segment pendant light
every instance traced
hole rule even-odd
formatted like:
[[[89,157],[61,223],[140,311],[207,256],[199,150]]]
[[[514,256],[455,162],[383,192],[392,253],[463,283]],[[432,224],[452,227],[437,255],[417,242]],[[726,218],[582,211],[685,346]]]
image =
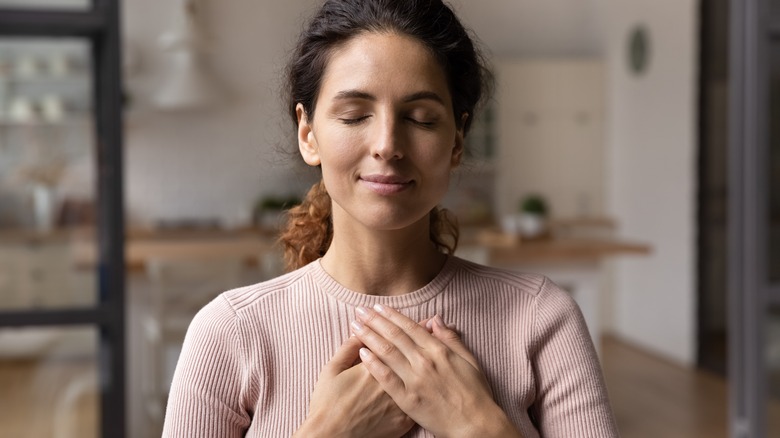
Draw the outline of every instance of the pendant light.
[[[176,16],[173,28],[159,37],[159,43],[162,49],[169,57],[168,69],[158,93],[153,99],[156,106],[161,109],[168,110],[182,110],[204,108],[212,105],[220,99],[220,93],[213,79],[205,69],[203,58],[205,51],[205,45],[198,25],[199,5],[199,0],[178,0]]]

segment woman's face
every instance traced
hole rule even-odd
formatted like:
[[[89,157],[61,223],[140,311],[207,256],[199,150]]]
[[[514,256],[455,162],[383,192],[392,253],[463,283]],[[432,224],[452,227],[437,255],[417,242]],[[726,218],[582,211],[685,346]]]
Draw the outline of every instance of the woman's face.
[[[459,163],[463,148],[463,135],[456,125],[445,73],[427,48],[413,38],[392,33],[363,33],[332,52],[324,74],[313,119],[308,119],[300,104],[297,109],[299,122],[298,140],[303,159],[310,165],[321,165],[324,183],[333,201],[333,217],[335,226],[361,226],[377,230],[400,229],[427,219],[428,212],[438,204],[447,191],[451,170]]]

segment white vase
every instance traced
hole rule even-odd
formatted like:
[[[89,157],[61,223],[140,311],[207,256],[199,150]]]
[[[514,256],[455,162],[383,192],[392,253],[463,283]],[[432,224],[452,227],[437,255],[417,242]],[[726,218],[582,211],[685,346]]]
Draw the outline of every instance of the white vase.
[[[503,233],[509,235],[516,236],[519,231],[519,215],[511,213],[502,216],[500,225]]]
[[[50,232],[54,227],[55,214],[54,209],[54,191],[50,187],[40,184],[33,186],[33,208],[35,229],[40,232]]]
[[[520,233],[524,237],[532,238],[537,237],[543,234],[545,230],[545,217],[542,215],[530,213],[522,213],[518,224]]]

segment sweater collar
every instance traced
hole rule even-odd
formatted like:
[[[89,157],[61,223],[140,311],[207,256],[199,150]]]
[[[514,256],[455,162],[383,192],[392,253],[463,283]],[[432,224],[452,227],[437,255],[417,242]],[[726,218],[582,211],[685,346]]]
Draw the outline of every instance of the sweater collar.
[[[440,271],[430,282],[421,288],[405,294],[392,296],[371,295],[351,290],[340,284],[323,269],[320,259],[314,261],[308,265],[309,272],[321,289],[338,301],[355,306],[371,306],[375,304],[382,304],[397,309],[416,306],[430,300],[444,290],[454,276],[460,259],[450,255]]]

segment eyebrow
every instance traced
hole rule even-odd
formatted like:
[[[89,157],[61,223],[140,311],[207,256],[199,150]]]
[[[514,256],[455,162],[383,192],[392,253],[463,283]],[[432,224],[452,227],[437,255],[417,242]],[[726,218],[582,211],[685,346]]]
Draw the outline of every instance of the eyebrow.
[[[403,102],[408,103],[420,100],[431,100],[445,106],[444,100],[437,94],[431,91],[420,91],[404,97]],[[336,100],[340,100],[359,99],[371,101],[377,101],[376,97],[366,92],[355,90],[344,90],[337,93],[335,97]]]
[[[368,93],[357,90],[344,90],[337,93],[335,97],[336,100],[341,100],[358,99],[372,101],[376,101],[376,97]]]

